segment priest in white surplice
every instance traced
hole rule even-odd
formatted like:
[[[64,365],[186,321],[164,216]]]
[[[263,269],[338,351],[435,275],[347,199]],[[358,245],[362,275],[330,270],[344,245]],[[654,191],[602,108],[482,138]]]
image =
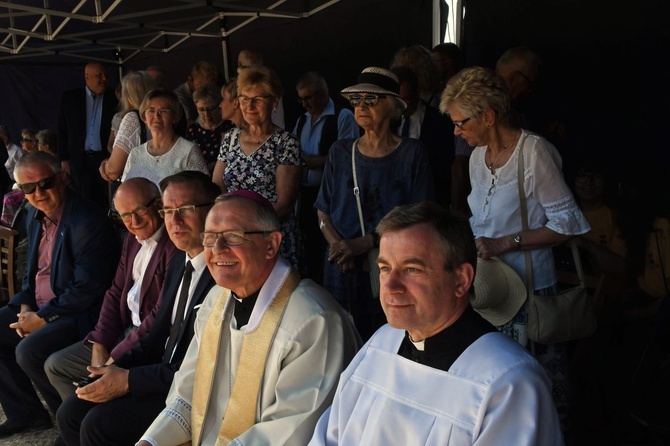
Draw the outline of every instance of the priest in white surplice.
[[[379,260],[382,304],[388,323],[377,331],[342,374],[333,404],[320,419],[309,445],[516,445],[534,445],[551,446],[563,444],[558,418],[551,394],[549,380],[541,366],[518,344],[496,329],[472,309],[469,300],[477,263],[475,242],[467,220],[451,214],[434,204],[421,203],[394,208],[380,223],[376,231],[381,235]]]
[[[327,292],[311,280],[300,280],[299,273],[278,255],[281,238],[278,219],[270,203],[258,194],[248,191],[236,191],[219,198],[208,215],[202,236],[207,265],[214,279],[225,290],[208,294],[195,322],[195,334],[180,369],[176,374],[167,401],[167,406],[148,429],[138,445],[170,446],[187,443],[195,445],[303,445],[307,443],[320,416],[332,401],[338,378],[360,346],[360,339],[351,318]]]

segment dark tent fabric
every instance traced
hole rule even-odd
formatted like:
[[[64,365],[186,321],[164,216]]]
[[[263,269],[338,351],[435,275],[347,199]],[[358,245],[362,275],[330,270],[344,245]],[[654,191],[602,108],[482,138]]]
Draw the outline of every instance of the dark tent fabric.
[[[158,63],[169,70],[169,83],[174,87],[183,82],[191,66],[201,58],[216,62],[225,78],[234,74],[236,55],[244,48],[258,48],[264,53],[267,64],[275,69],[284,81],[287,123],[291,123],[302,110],[295,97],[294,82],[306,69],[323,72],[333,93],[352,82],[364,67],[374,65],[387,66],[397,48],[418,43],[431,48],[433,0],[400,0],[284,1],[270,11],[271,1],[219,1],[207,2],[146,0],[139,2],[124,0],[99,26],[118,26],[118,32],[96,35],[96,24],[73,20],[66,25],[77,30],[72,41],[39,41],[35,36],[28,43],[44,49],[59,44],[59,55],[47,54],[0,55],[0,86],[3,105],[0,121],[9,127],[15,140],[22,127],[55,128],[60,92],[82,84],[84,56],[106,57],[111,86],[116,83],[122,72]],[[653,9],[657,2],[646,0],[632,4],[620,1],[487,0],[466,1],[461,44],[468,65],[492,66],[505,49],[515,45],[526,45],[538,50],[544,61],[541,78],[536,84],[535,118],[540,119],[557,117],[565,126],[566,136],[556,143],[568,164],[583,151],[595,151],[620,160],[621,169],[628,170],[631,161],[644,166],[666,166],[668,156],[661,139],[665,101],[657,94],[660,57],[668,42],[661,13]],[[194,34],[188,38],[167,33],[151,43],[145,51],[138,51],[138,28],[152,32],[189,28]],[[230,15],[201,28],[206,18],[219,11],[240,12],[242,7],[257,8],[259,15],[244,26],[237,27],[250,18]],[[8,46],[9,42],[7,16],[0,16],[0,36]],[[123,64],[113,64],[116,56],[109,42],[127,45],[118,55]],[[15,18],[14,28],[29,18],[28,12]],[[323,9],[304,18],[299,15],[325,5]],[[272,11],[285,13],[288,17],[269,17]],[[231,33],[223,37],[211,37],[223,29]],[[89,3],[78,13],[91,13]],[[224,74],[224,57],[228,60],[228,72]],[[142,9],[150,12],[132,19]],[[21,3],[41,5],[37,0]],[[60,24],[55,17],[52,29]],[[210,35],[198,38],[198,32]],[[67,55],[78,51],[78,57]]]

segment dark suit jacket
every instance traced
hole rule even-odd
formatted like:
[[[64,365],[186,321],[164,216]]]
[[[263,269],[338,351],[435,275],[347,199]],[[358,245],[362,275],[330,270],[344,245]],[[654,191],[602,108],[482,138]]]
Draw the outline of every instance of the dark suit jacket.
[[[49,322],[61,317],[75,317],[81,338],[92,329],[98,318],[104,294],[109,287],[119,259],[119,246],[118,239],[109,220],[98,206],[69,190],[66,195],[63,211],[58,227],[52,255],[50,282],[55,297],[38,310],[35,295],[35,277],[37,272],[38,250],[42,231],[37,209],[31,207],[26,216],[26,226],[28,241],[27,271],[23,281],[22,290],[11,298],[10,305],[19,306],[24,303],[37,311],[37,315]]]
[[[132,314],[127,302],[127,295],[134,284],[133,275],[133,267],[135,259],[142,245],[137,240],[135,236],[129,232],[125,238],[119,264],[112,284],[105,294],[99,319],[94,330],[87,335],[86,340],[103,344],[112,357],[116,359],[120,357],[133,346],[136,340],[126,337],[117,345],[118,340],[124,337],[124,330],[133,325]],[[150,329],[147,318],[157,304],[164,282],[167,266],[177,249],[164,228],[142,278],[140,293],[140,318],[143,322],[138,329],[144,333]]]
[[[69,161],[73,176],[77,178],[83,164],[86,134],[86,87],[66,91],[62,94],[58,124],[58,153],[61,161]],[[118,103],[113,89],[108,89],[104,92],[100,128],[100,134],[101,148],[105,153],[111,129],[111,122],[117,108]]]
[[[165,398],[171,386],[174,374],[179,368],[194,334],[194,323],[198,311],[194,307],[201,304],[208,293],[215,283],[208,269],[204,270],[199,280],[187,311],[179,333],[175,351],[171,360],[165,357],[165,345],[170,333],[172,324],[171,320],[178,289],[181,282],[185,266],[185,255],[184,251],[178,251],[173,257],[168,267],[165,284],[159,305],[158,310],[154,309],[155,319],[152,329],[134,348],[116,362],[118,366],[129,369],[129,385],[130,393],[133,397],[158,396]]]
[[[421,127],[420,139],[424,144],[427,150],[433,175],[435,187],[435,198],[438,203],[448,208],[450,202],[451,166],[454,155],[454,126],[451,120],[447,116],[443,114],[435,107],[425,104],[426,108],[423,121]]]

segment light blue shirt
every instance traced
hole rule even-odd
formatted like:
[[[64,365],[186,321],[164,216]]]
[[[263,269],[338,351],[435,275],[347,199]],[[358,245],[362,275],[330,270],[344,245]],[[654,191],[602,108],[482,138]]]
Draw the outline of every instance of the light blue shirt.
[[[319,155],[318,149],[326,116],[335,115],[335,108],[333,100],[329,99],[327,104],[323,112],[318,118],[316,122],[312,125],[312,116],[310,112],[305,112],[306,120],[300,135],[297,135],[297,130],[298,124],[297,122],[292,133],[299,137],[303,154],[309,156]],[[338,140],[343,139],[357,139],[360,135],[360,131],[353,114],[349,109],[342,109],[339,114],[337,123],[338,133]],[[320,185],[323,173],[323,169],[310,169],[307,173],[307,178],[305,183],[309,185]]]
[[[102,151],[102,146],[100,138],[101,121],[102,115],[103,95],[96,95],[86,86],[86,128],[85,151]]]

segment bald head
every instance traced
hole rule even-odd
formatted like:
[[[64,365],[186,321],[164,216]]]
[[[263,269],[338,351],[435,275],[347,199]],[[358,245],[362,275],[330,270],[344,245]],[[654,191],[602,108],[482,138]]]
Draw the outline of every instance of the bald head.
[[[85,79],[86,85],[90,91],[97,95],[103,94],[107,86],[107,82],[106,71],[103,65],[97,62],[93,62],[85,65]]]
[[[114,197],[114,204],[118,213],[121,217],[127,229],[141,240],[145,240],[149,238],[159,229],[162,224],[162,220],[157,210],[162,206],[159,189],[153,182],[141,177],[136,177],[124,181],[118,188]]]

